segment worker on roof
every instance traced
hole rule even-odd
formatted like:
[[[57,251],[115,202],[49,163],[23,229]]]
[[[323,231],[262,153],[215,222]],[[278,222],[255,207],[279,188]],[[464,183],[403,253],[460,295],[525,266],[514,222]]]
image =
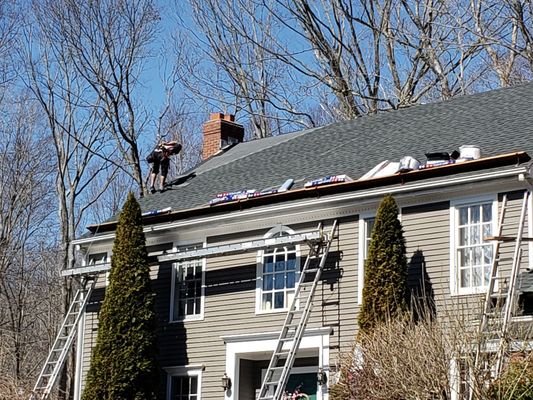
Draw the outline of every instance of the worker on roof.
[[[155,186],[155,182],[157,174],[160,173],[160,180],[159,191],[163,192],[165,187],[165,183],[168,172],[170,161],[170,156],[178,154],[182,149],[182,145],[175,141],[170,141],[166,142],[162,141],[156,147],[147,158],[147,161],[152,164],[150,176],[150,191],[152,194],[156,192]]]

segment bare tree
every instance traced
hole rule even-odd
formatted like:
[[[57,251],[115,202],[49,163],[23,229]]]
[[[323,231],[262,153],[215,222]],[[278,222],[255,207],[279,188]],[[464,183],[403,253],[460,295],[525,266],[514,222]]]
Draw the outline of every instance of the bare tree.
[[[407,1],[403,0],[269,0],[205,1],[190,0],[197,28],[203,31],[203,36],[196,36],[196,43],[216,67],[211,71],[202,69],[202,79],[216,89],[214,93],[227,91],[237,104],[243,104],[259,132],[267,126],[263,121],[277,118],[264,104],[293,117],[285,117],[294,122],[304,117],[308,125],[313,125],[316,112],[305,112],[301,110],[318,109],[330,115],[325,120],[349,119],[390,108],[396,109],[432,99],[445,99],[468,90],[472,78],[470,65],[479,53],[478,38],[462,25],[470,17],[466,9],[455,3],[432,0]],[[295,92],[301,95],[294,98],[286,94]],[[201,65],[196,59],[193,65]]]
[[[36,133],[41,127],[38,122],[39,115],[27,97],[22,96],[17,99],[12,97],[9,109],[3,108],[3,117],[0,123],[0,129],[3,140],[0,144],[0,344],[0,374],[3,378],[0,383],[6,391],[10,383],[12,390],[19,389],[24,393],[31,383],[37,368],[35,362],[36,358],[44,357],[51,342],[50,334],[54,329],[59,315],[58,308],[60,298],[58,291],[60,283],[58,265],[48,261],[55,248],[56,240],[48,235],[53,223],[53,193],[48,189],[53,180],[53,165],[48,155],[51,148],[51,141],[44,136]],[[0,392],[0,397],[5,398],[6,393]]]
[[[206,99],[207,103],[219,102],[225,110],[229,108],[233,114],[248,116],[252,130],[251,138],[262,138],[286,131],[288,127],[307,127],[315,125],[312,115],[304,110],[302,104],[305,99],[298,90],[298,82],[291,78],[291,72],[286,64],[271,55],[277,45],[277,41],[272,39],[277,36],[276,18],[259,2],[244,0],[233,1],[197,0],[189,0],[194,27],[187,26],[189,35],[182,34],[177,36],[176,52],[181,71],[182,81],[193,95]],[[194,51],[185,51],[183,47],[187,40]]]
[[[93,112],[106,119],[105,130],[110,132],[114,138],[115,145],[126,162],[125,170],[135,181],[141,194],[146,191],[143,183],[138,139],[145,127],[147,116],[141,99],[137,101],[136,96],[144,61],[147,59],[159,17],[152,0],[135,0],[131,1],[111,0],[84,2],[72,0],[38,2],[43,18],[53,28],[53,41],[60,44],[72,62],[72,66],[91,92],[93,100],[90,104]]]
[[[31,20],[25,33],[24,54],[26,73],[25,80],[46,118],[47,128],[53,147],[56,167],[55,186],[58,204],[58,215],[61,251],[60,268],[72,268],[75,262],[72,241],[80,231],[82,223],[86,221],[85,216],[91,206],[106,190],[119,170],[121,164],[116,147],[109,132],[112,123],[102,109],[106,108],[100,96],[92,95],[92,86],[81,73],[70,47],[62,35],[62,21],[54,19],[59,11],[55,2],[34,2],[31,14],[27,16]],[[73,352],[62,377],[61,387],[68,397],[73,389],[72,373],[75,358]],[[63,310],[67,311],[71,300],[74,282],[66,277],[63,281]],[[96,190],[88,191],[100,174],[104,174],[109,178]]]
[[[533,78],[533,4],[526,0],[471,0],[468,4],[472,23],[464,25],[479,39],[480,47],[484,50],[486,68],[497,77],[497,86],[507,86]]]

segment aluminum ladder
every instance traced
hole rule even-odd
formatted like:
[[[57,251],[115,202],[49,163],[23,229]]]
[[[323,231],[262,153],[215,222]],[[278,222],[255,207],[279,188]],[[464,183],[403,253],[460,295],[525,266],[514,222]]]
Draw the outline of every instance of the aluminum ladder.
[[[508,333],[509,325],[514,315],[518,298],[517,283],[522,255],[522,241],[531,241],[531,238],[523,238],[523,232],[527,214],[528,204],[531,194],[527,189],[524,193],[517,232],[516,236],[503,236],[503,231],[508,200],[506,193],[503,197],[496,235],[485,238],[484,240],[495,241],[494,253],[490,271],[489,282],[486,294],[478,331],[479,342],[475,357],[475,367],[480,368],[481,354],[485,349],[481,347],[491,340],[496,339],[498,343],[493,372],[496,377],[501,372],[509,340]],[[498,275],[500,264],[502,260],[500,256],[501,246],[503,242],[514,242],[514,246],[511,269],[508,275]],[[508,289],[504,290],[502,283],[506,283]],[[473,390],[468,398],[473,399]]]
[[[260,389],[258,400],[280,400],[282,397],[304,333],[307,325],[312,307],[313,298],[331,247],[337,227],[337,220],[335,220],[329,234],[323,235],[317,240],[308,242],[310,249],[300,274],[299,281],[296,287],[294,297],[289,308],[274,351]],[[308,279],[313,275],[313,280]]]
[[[85,276],[82,282],[82,287],[77,291],[60,328],[56,336],[55,340],[31,394],[28,400],[46,400],[50,395],[54,385],[61,371],[76,334],[78,324],[85,309],[92,292],[96,284],[97,276]]]

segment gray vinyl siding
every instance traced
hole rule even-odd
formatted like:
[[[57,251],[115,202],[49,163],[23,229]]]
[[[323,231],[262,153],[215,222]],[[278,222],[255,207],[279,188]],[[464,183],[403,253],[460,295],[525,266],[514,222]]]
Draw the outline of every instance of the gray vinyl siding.
[[[200,365],[204,368],[201,385],[202,400],[221,399],[220,379],[226,371],[226,346],[222,338],[229,336],[280,331],[286,312],[256,313],[257,252],[252,251],[247,253],[221,256],[208,259],[206,264],[205,281],[204,318],[200,320],[170,322],[172,263],[151,266],[151,275],[159,319],[159,329],[160,363],[162,368],[175,366]],[[423,287],[434,297],[437,314],[444,314],[451,305],[460,303],[470,312],[478,307],[483,296],[452,296],[450,292],[450,200],[406,207],[401,210],[401,219],[405,235],[409,268],[409,285],[413,290]],[[333,241],[328,262],[315,296],[313,309],[308,328],[331,327],[330,346],[330,366],[336,365],[340,355],[350,349],[357,331],[357,315],[359,308],[357,301],[358,286],[359,216],[353,215],[339,219],[338,237]],[[89,367],[90,351],[96,340],[97,312],[104,288],[101,282],[85,315],[83,358],[83,380]],[[262,229],[248,232],[207,237],[207,246],[213,246],[262,238],[269,230]],[[506,226],[517,225],[522,199],[513,194],[508,210]],[[315,222],[288,226],[298,232],[316,229]],[[512,256],[513,243],[502,245],[502,257]],[[300,262],[302,266],[307,252],[306,245],[300,245]],[[526,244],[523,255],[523,267],[527,266],[528,253]],[[506,228],[504,235],[516,235],[516,228]],[[161,391],[163,397],[166,385],[163,379]],[[242,387],[243,392],[251,393],[252,388]],[[326,221],[325,233],[333,221]]]
[[[163,350],[160,357],[162,367],[182,365],[203,365],[205,369],[203,374],[202,399],[219,399],[221,395],[220,380],[225,371],[226,357],[226,347],[221,337],[235,335],[274,332],[280,331],[286,312],[269,312],[256,314],[256,286],[257,252],[250,252],[242,254],[222,256],[208,259],[206,273],[204,319],[200,321],[189,321],[168,323],[171,277],[171,265],[162,265],[156,284],[159,312],[162,318],[160,345]],[[314,306],[308,326],[311,329],[330,325],[334,330],[330,341],[331,357],[330,361],[334,362],[334,354],[340,346],[346,347],[352,342],[355,331],[355,320],[357,296],[357,219],[353,217],[341,221],[339,228],[339,237],[334,242],[329,253],[334,257],[342,251],[342,259],[337,263],[329,263],[315,295]],[[269,230],[262,230],[242,235],[230,235],[206,239],[209,246],[226,244],[230,242],[251,240],[261,238]],[[317,224],[289,226],[296,231],[305,231],[315,229]],[[300,245],[300,261],[303,265],[307,251],[307,245]],[[337,279],[342,273],[342,280]]]

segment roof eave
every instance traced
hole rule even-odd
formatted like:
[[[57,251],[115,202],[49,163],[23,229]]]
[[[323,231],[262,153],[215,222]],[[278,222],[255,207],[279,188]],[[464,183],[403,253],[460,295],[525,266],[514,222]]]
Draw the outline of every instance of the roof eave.
[[[144,217],[143,221],[145,225],[155,224],[216,213],[223,213],[236,210],[241,210],[276,203],[306,198],[310,198],[378,187],[404,183],[481,170],[491,168],[495,168],[521,164],[530,161],[531,157],[525,152],[515,152],[486,158],[407,172],[399,173],[383,177],[361,180],[297,189],[275,194],[232,201],[211,206],[204,206],[171,212],[158,215]],[[110,221],[101,224],[89,225],[88,229],[93,233],[97,232],[101,233],[115,230],[117,221]]]

